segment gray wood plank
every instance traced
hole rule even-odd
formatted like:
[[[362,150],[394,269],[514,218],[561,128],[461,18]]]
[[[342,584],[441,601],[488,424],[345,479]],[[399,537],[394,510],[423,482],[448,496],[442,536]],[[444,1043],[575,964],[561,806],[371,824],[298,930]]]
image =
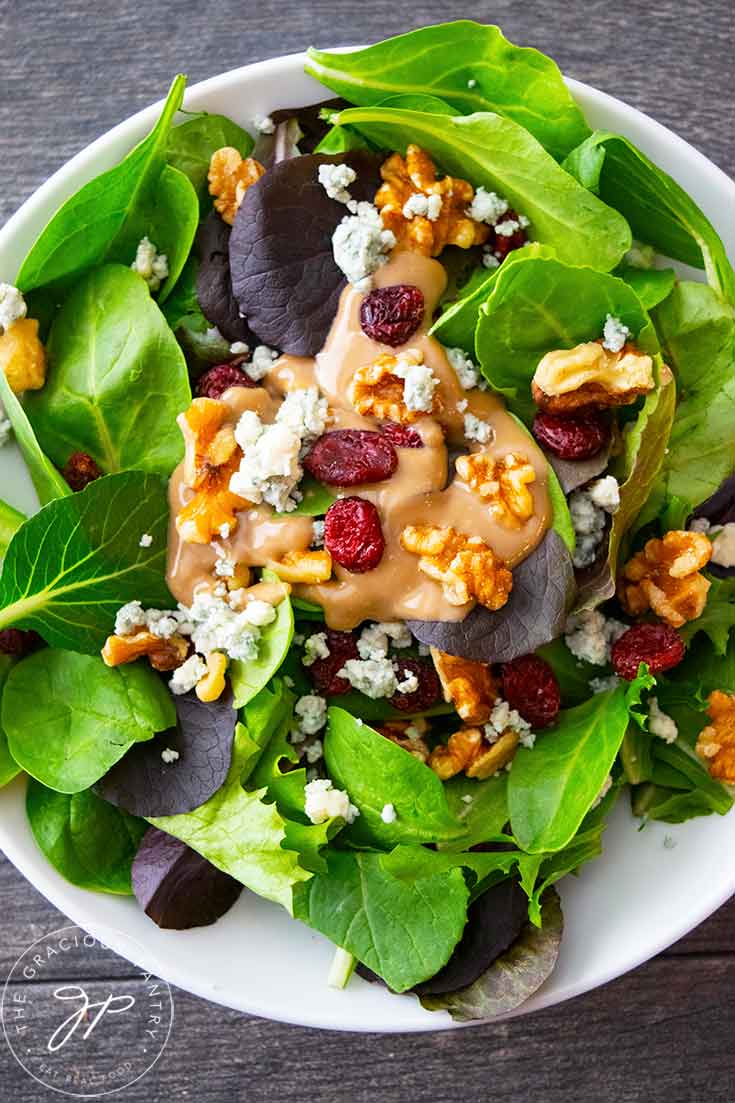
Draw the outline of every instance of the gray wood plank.
[[[386,0],[324,2],[291,7],[268,0],[247,4],[239,0],[161,0],[141,6],[136,0],[23,0],[23,4],[0,0],[0,87],[1,223],[55,169],[113,124],[162,95],[173,72],[185,71],[193,81],[256,59],[303,48],[309,42],[326,45],[373,40],[427,22],[466,15],[500,24],[510,39],[551,52],[566,72],[622,98],[675,130],[731,173],[735,173],[735,70],[732,65],[733,24],[731,0],[663,0],[612,5],[601,0],[479,2],[470,8],[427,0],[405,7]],[[177,1017],[168,1051],[153,1073],[118,1097],[127,1101],[245,1100],[394,1101],[407,1099],[563,1103],[683,1102],[731,1099],[735,1078],[731,1041],[734,1027],[735,902],[730,903],[665,955],[599,991],[530,1018],[452,1033],[394,1037],[313,1032],[242,1016],[181,993],[175,995]],[[0,896],[5,902],[0,949],[0,980],[27,943],[64,921],[5,861],[0,862]],[[0,1041],[1,1097],[37,1101],[59,1098],[28,1079]],[[109,1043],[124,1049],[123,1028]]]

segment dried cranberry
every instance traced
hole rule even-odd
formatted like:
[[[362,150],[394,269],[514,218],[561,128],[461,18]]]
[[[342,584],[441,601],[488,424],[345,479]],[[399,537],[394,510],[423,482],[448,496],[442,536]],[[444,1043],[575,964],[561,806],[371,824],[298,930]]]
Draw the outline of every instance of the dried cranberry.
[[[348,660],[360,658],[355,635],[351,632],[345,632],[326,628],[327,644],[330,653],[326,658],[316,659],[307,669],[317,691],[324,696],[332,696],[347,693],[352,689],[350,682],[337,674]]]
[[[398,457],[391,441],[380,433],[368,430],[335,430],[324,435],[317,440],[303,461],[305,469],[322,483],[339,486],[350,486],[378,482],[390,477],[396,469]]]
[[[375,569],[383,555],[385,544],[378,512],[373,503],[358,497],[340,498],[330,506],[325,516],[324,545],[338,564],[354,573],[363,573]]]
[[[10,628],[0,631],[0,653],[20,657],[26,655],[42,646],[44,641],[35,631]]]
[[[363,300],[360,309],[360,322],[363,332],[372,340],[394,347],[404,344],[416,332],[422,321],[424,313],[424,295],[418,287],[408,284],[398,284],[376,289],[367,294]]]
[[[73,491],[81,491],[89,484],[102,476],[102,472],[91,456],[80,451],[72,453],[62,471],[63,477]]]
[[[585,460],[596,456],[608,442],[610,429],[600,415],[594,412],[565,416],[541,412],[535,416],[532,428],[533,435],[539,443],[558,458],[566,460]]]
[[[379,427],[379,431],[397,448],[423,448],[423,441],[418,431],[411,427],[388,421],[383,423]]]
[[[546,661],[536,655],[525,655],[503,664],[501,670],[503,698],[535,729],[541,729],[549,726],[555,722],[561,706],[560,688],[553,670]]]
[[[400,683],[412,674],[416,676],[418,683],[417,689],[411,692],[397,693],[390,698],[390,702],[393,707],[402,711],[415,713],[425,711],[433,706],[439,698],[441,690],[437,675],[433,667],[427,663],[417,659],[408,658],[397,660],[397,677]]]
[[[685,646],[678,632],[668,625],[659,623],[643,623],[629,628],[613,645],[611,655],[613,668],[619,676],[629,681],[636,677],[640,663],[646,663],[651,674],[655,675],[673,668],[681,662],[685,653]]]
[[[492,249],[497,259],[502,262],[510,251],[517,249],[525,245],[528,239],[525,231],[521,226],[510,235],[503,235],[494,233],[493,238]],[[510,208],[506,213],[499,221],[501,223],[512,220],[518,221],[518,214]]]
[[[235,386],[253,387],[257,385],[236,362],[216,364],[206,371],[199,379],[197,385],[197,392],[200,397],[206,397],[212,399],[219,399],[226,390]]]

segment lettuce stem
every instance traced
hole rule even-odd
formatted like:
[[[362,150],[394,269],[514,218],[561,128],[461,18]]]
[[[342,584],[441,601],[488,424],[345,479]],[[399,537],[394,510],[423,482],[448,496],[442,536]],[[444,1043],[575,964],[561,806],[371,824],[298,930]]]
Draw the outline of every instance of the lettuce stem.
[[[356,963],[356,957],[348,951],[340,947],[337,947],[329,972],[327,980],[328,985],[333,988],[343,989],[347,984],[354,970]]]

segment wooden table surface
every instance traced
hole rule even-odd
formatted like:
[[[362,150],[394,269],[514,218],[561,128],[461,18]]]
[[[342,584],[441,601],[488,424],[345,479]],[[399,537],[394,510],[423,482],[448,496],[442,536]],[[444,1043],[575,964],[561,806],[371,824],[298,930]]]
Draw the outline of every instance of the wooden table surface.
[[[254,60],[317,45],[370,41],[424,23],[464,16],[501,24],[509,39],[551,52],[565,72],[624,99],[680,133],[729,173],[735,176],[735,42],[732,0],[659,0],[655,3],[601,0],[502,0],[465,6],[424,0],[407,7],[393,0],[287,3],[233,0],[147,0],[0,0],[0,158],[3,168],[0,223],[58,167],[110,126],[163,95],[173,72],[184,71],[192,82]],[[574,1001],[527,1018],[455,1032],[403,1036],[355,1035],[311,1031],[247,1017],[175,991],[176,1020],[168,1047],[153,1071],[116,1097],[128,1103],[195,1100],[301,1101],[492,1100],[496,1103],[629,1103],[698,1103],[731,1099],[735,1085],[735,900],[683,941],[635,972]],[[0,981],[4,981],[15,958],[33,939],[64,924],[63,918],[3,859],[0,869],[3,920],[0,938]],[[33,1102],[60,1097],[28,1078],[0,1041],[0,1098]]]

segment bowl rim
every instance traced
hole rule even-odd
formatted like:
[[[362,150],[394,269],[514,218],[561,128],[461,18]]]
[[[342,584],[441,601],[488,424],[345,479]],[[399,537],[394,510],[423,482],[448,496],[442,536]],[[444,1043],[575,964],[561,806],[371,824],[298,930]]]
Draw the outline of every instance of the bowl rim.
[[[660,938],[647,941],[644,950],[627,958],[624,965],[589,973],[577,982],[546,992],[546,985],[529,1001],[505,1017],[473,1023],[455,1023],[444,1013],[424,1013],[399,1027],[387,1025],[385,1032],[428,1032],[499,1021],[552,1006],[605,984],[644,963],[695,928],[735,893],[735,866],[728,876],[726,869],[710,893],[700,895],[680,922],[667,926]],[[94,167],[99,158],[120,136],[133,140],[156,120],[163,103],[163,98],[112,127],[70,158],[30,195],[0,229],[0,252],[7,242],[36,222],[45,205],[80,172],[95,175]],[[713,189],[735,201],[735,183],[721,168],[683,138],[638,109],[613,96],[576,79],[564,77],[567,86],[584,109],[592,108],[616,114],[623,128],[626,123],[662,141],[674,152],[681,152]],[[125,948],[115,945],[114,930],[87,915],[83,903],[86,893],[77,901],[75,888],[62,881],[49,863],[35,869],[32,858],[25,858],[17,833],[0,820],[0,847],[19,872],[60,911],[96,937],[104,937],[110,946],[129,958]],[[155,952],[144,947],[145,956],[135,962],[199,998],[276,1021],[318,1028],[352,1031],[374,1031],[381,1028],[374,1023],[360,1027],[352,1024],[344,1026],[328,1015],[314,1014],[306,1003],[293,1013],[273,1008],[261,993],[234,1005],[214,988],[191,978],[186,967],[158,969]],[[290,75],[297,65],[302,70],[306,52],[296,52],[237,67],[194,84],[186,90],[186,98],[205,98],[212,92],[222,93],[238,88],[244,77]],[[21,775],[8,789],[25,782]],[[46,224],[39,221],[35,234]]]

